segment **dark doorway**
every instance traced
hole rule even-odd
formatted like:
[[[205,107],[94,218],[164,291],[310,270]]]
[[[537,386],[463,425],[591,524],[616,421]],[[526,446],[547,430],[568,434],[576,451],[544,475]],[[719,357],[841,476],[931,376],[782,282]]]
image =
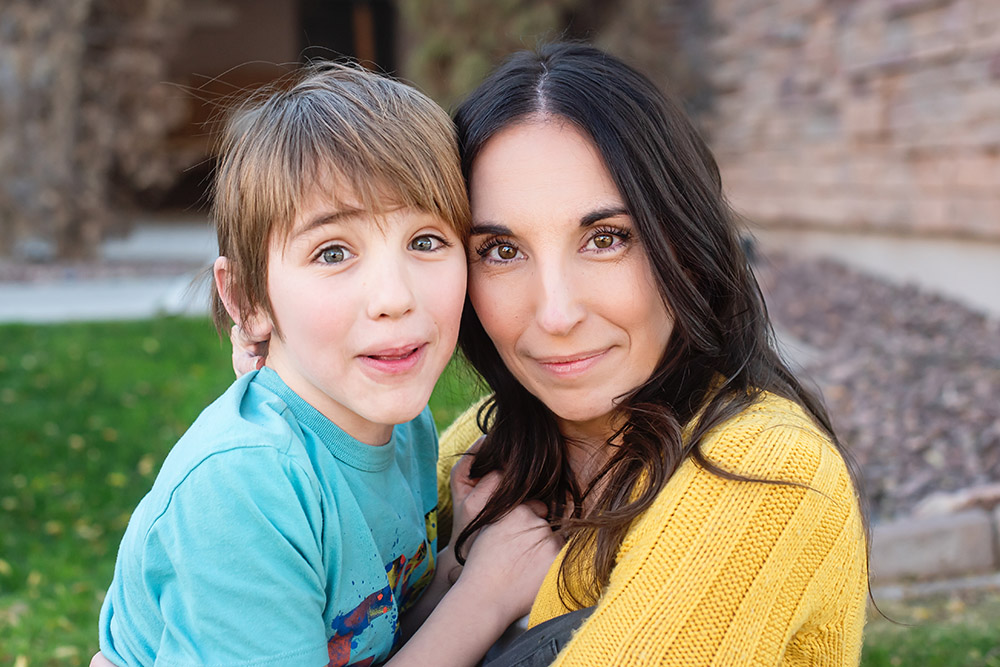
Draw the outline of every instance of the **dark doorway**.
[[[395,41],[395,7],[391,0],[300,0],[301,54],[303,60],[329,59],[347,56],[358,60],[366,65],[385,72],[394,72],[396,64]]]

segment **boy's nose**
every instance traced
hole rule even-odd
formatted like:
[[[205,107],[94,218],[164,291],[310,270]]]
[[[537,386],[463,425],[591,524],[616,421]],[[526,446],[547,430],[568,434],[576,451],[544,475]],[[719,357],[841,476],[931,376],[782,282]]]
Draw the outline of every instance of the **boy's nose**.
[[[385,318],[395,319],[404,315],[412,310],[415,304],[413,278],[405,267],[396,262],[384,260],[374,264],[368,284],[368,314],[372,319]]]

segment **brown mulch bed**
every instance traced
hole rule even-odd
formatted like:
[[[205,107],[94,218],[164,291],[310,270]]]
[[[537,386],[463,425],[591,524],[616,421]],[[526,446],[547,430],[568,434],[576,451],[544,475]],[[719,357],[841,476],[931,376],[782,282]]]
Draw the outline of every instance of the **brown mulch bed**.
[[[805,364],[804,371],[821,389],[840,437],[849,445],[860,465],[873,517],[884,519],[904,515],[929,494],[958,490],[1000,481],[1000,323],[955,302],[912,287],[892,284],[829,261],[804,261],[774,254],[758,262],[756,269],[766,293],[772,319],[794,337],[815,348],[819,354]]]

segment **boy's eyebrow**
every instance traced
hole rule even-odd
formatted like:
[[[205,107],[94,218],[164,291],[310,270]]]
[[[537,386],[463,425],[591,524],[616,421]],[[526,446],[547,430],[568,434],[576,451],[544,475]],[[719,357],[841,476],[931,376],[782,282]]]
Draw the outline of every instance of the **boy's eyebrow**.
[[[343,222],[355,217],[362,213],[362,209],[348,208],[335,211],[321,213],[312,218],[299,229],[295,231],[295,236],[303,235],[316,228],[328,224],[335,224]]]

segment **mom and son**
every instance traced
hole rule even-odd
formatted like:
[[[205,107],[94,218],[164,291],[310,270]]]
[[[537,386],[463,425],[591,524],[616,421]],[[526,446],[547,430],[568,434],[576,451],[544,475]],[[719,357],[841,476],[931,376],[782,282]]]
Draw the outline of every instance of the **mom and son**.
[[[220,255],[214,266],[214,316],[220,332],[237,323],[235,361],[243,375],[202,413],[170,453],[126,530],[101,614],[98,665],[475,665],[514,622],[530,612],[529,631],[493,664],[858,664],[867,588],[865,523],[849,463],[820,402],[807,392],[776,354],[760,292],[742,253],[712,155],[684,114],[639,72],[590,46],[556,44],[513,55],[458,108],[454,120],[416,89],[357,67],[329,64],[307,67],[287,89],[258,92],[233,112],[224,134],[212,195]],[[426,404],[457,343],[494,392],[460,417],[439,442]]]

